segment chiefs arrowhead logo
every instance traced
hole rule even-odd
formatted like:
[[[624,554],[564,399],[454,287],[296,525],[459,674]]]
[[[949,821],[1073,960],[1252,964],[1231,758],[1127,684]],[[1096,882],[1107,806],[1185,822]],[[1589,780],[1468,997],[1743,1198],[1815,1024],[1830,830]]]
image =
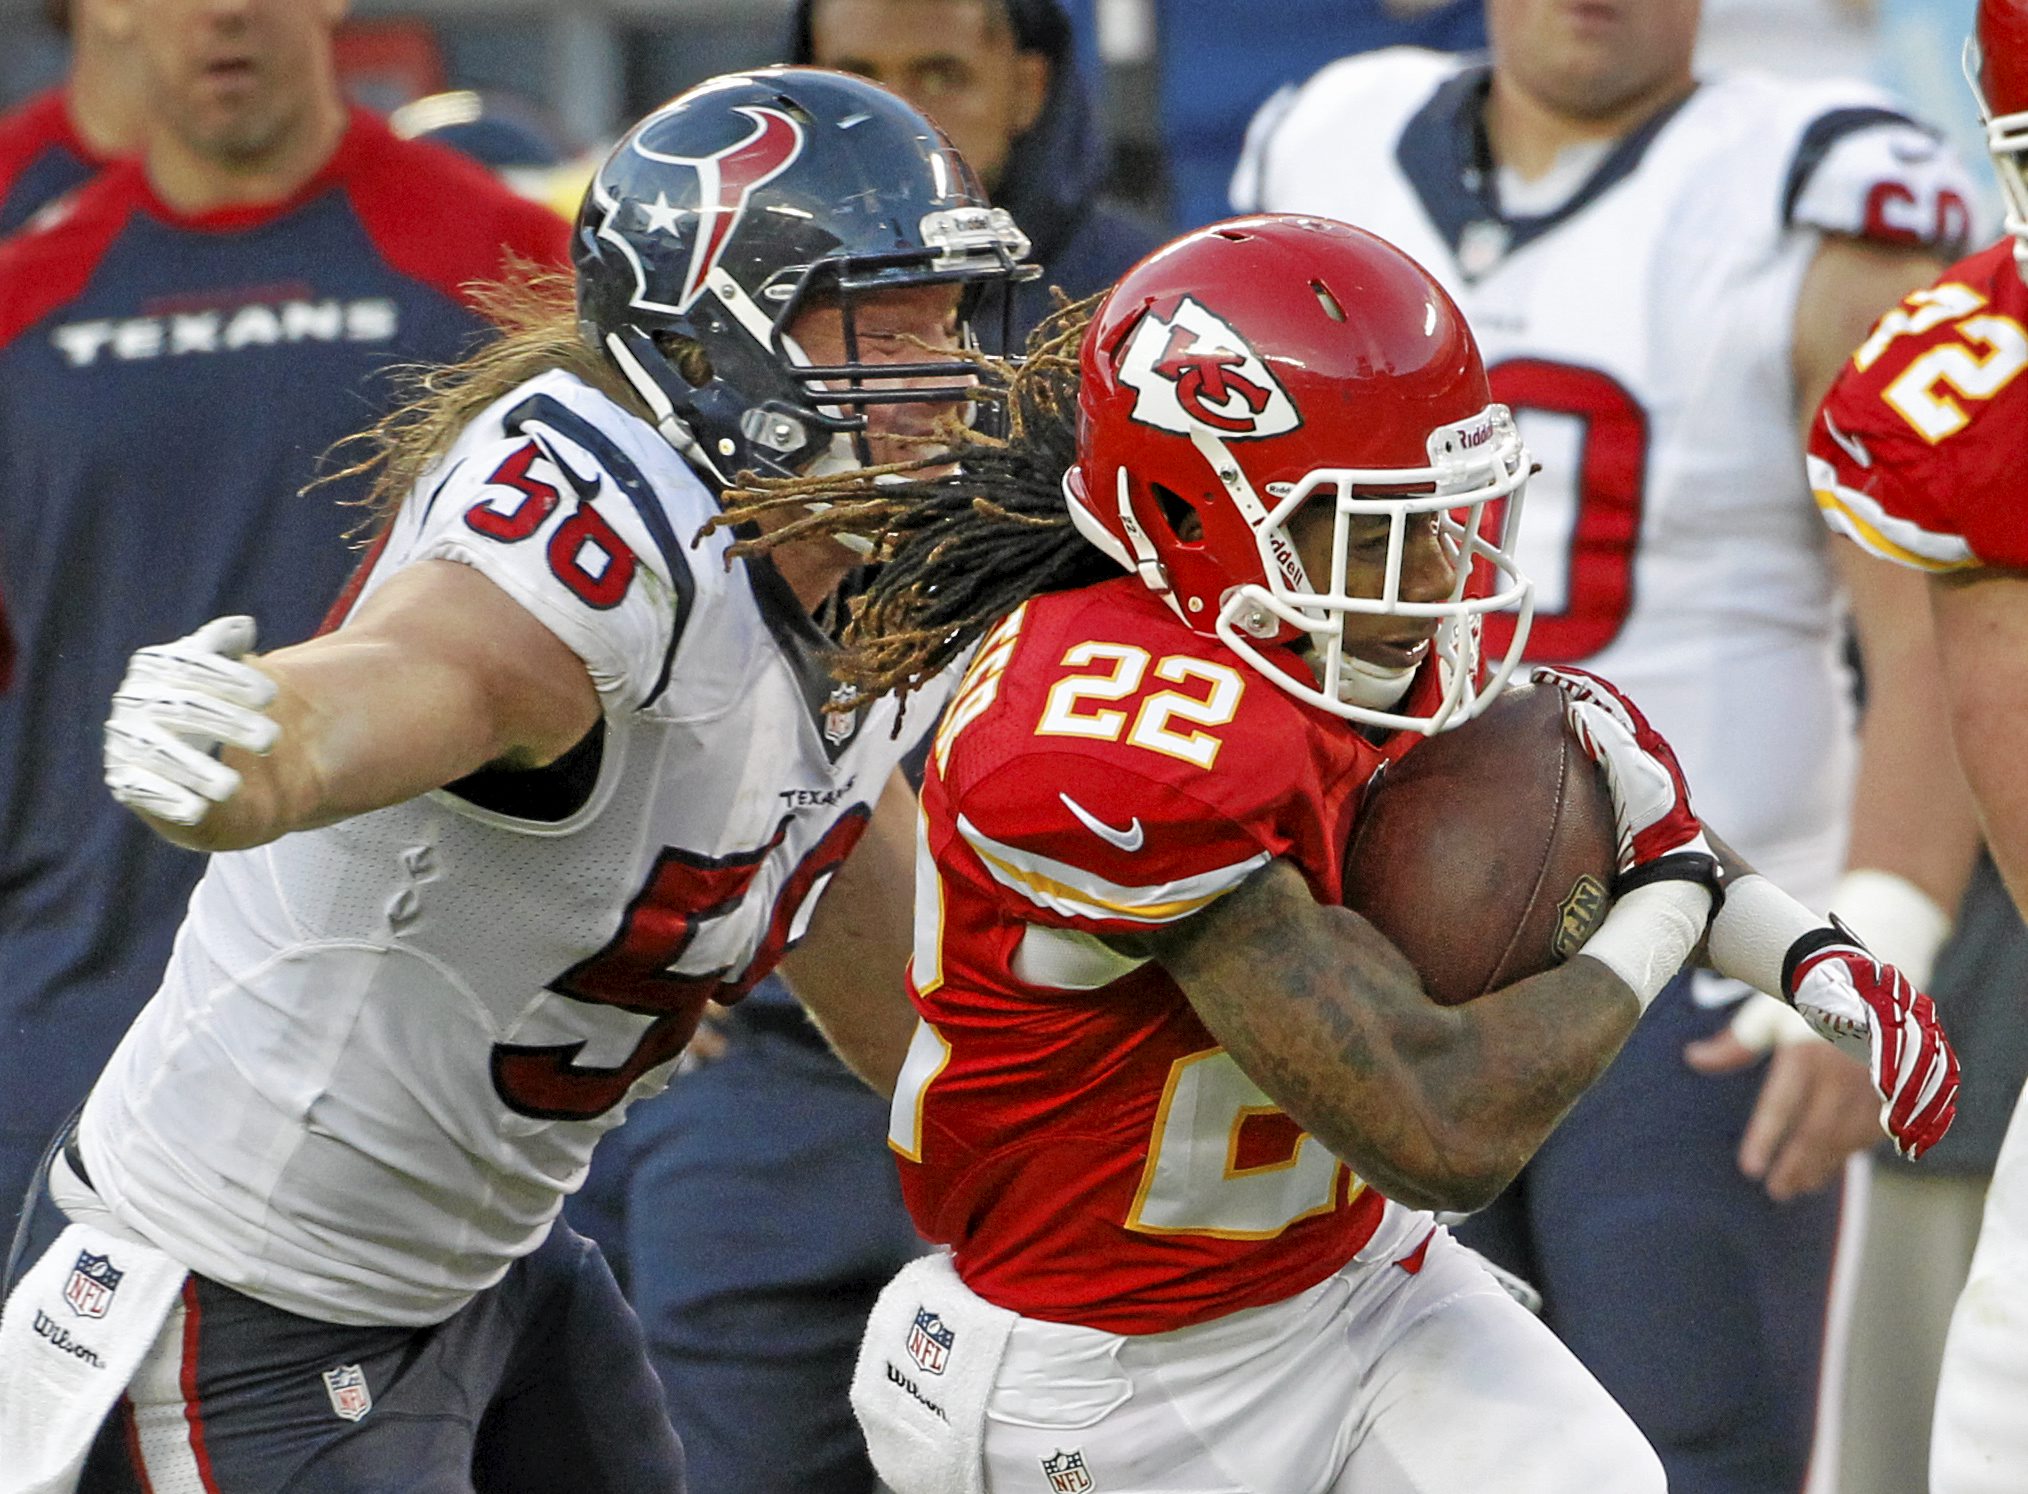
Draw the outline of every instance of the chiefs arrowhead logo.
[[[776,178],[801,155],[806,139],[803,126],[784,112],[763,106],[738,106],[732,111],[753,123],[748,135],[711,154],[694,158],[653,150],[654,120],[646,122],[634,132],[632,148],[639,156],[663,164],[688,168],[696,174],[698,188],[694,210],[670,205],[658,196],[655,206],[640,205],[649,226],[678,235],[677,218],[692,210],[697,218],[694,243],[680,290],[673,304],[652,300],[647,296],[647,276],[635,251],[622,235],[611,232],[613,216],[628,204],[607,201],[608,214],[600,233],[634,264],[639,285],[634,304],[643,308],[682,313],[698,298],[725,251],[754,191]]]
[[[1138,394],[1131,418],[1161,429],[1187,435],[1200,428],[1231,440],[1278,435],[1299,428],[1302,422],[1291,400],[1264,363],[1229,325],[1195,300],[1186,297],[1169,320],[1150,312],[1135,329],[1118,365],[1121,380]]]

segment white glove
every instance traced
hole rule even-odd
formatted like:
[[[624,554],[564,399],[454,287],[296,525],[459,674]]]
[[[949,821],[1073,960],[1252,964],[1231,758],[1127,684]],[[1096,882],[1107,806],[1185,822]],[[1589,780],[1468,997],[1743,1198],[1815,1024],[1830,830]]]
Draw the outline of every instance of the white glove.
[[[184,639],[136,651],[117,693],[104,732],[104,778],[116,800],[127,807],[176,825],[195,826],[214,804],[228,800],[241,785],[241,775],[213,755],[226,744],[265,755],[280,737],[278,723],[261,712],[276,698],[276,682],[239,658],[255,644],[254,619],[241,615],[215,619]]]

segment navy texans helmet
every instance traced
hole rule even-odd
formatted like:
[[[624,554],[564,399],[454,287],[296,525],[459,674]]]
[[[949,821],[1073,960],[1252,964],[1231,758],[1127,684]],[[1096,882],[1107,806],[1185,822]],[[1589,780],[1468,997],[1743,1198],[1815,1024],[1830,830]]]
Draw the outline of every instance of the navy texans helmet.
[[[1027,240],[1004,210],[991,207],[971,170],[928,117],[869,81],[820,68],[769,68],[709,80],[650,114],[621,140],[596,174],[577,221],[573,250],[581,325],[655,414],[664,437],[724,479],[745,468],[776,475],[801,474],[827,454],[844,463],[865,463],[865,409],[878,403],[963,403],[977,384],[978,366],[956,355],[897,365],[861,362],[853,329],[855,298],[885,289],[935,283],[960,283],[966,320],[979,313],[982,292],[1033,276]],[[846,363],[813,367],[788,333],[798,311],[817,297],[836,302],[843,314]],[[668,338],[693,340],[709,358],[709,376],[696,385],[679,373]]]

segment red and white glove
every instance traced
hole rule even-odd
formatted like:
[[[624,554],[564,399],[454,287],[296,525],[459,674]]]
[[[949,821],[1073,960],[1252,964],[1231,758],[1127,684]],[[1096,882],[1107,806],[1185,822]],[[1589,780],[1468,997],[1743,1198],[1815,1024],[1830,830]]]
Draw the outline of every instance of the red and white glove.
[[[1601,767],[1611,794],[1617,824],[1619,893],[1656,880],[1698,881],[1711,890],[1715,906],[1720,897],[1716,858],[1690,805],[1688,786],[1673,750],[1624,693],[1601,677],[1576,668],[1539,666],[1530,671],[1531,682],[1559,690],[1566,720],[1589,758]]]
[[[1535,684],[1556,690],[1567,722],[1587,756],[1602,769],[1612,800],[1617,832],[1615,902],[1607,918],[1579,951],[1613,969],[1645,1009],[1686,962],[1722,901],[1719,864],[1690,805],[1687,784],[1672,749],[1621,691],[1597,676],[1577,669],[1536,667],[1529,676]]]
[[[1792,943],[1783,962],[1782,985],[1793,1006],[1817,1033],[1867,1066],[1881,1100],[1881,1124],[1901,1155],[1913,1161],[1940,1140],[1952,1124],[1959,1085],[1959,1060],[1938,1021],[1933,1002],[1893,966],[1878,960],[1834,917],[1834,927],[1814,930]]]

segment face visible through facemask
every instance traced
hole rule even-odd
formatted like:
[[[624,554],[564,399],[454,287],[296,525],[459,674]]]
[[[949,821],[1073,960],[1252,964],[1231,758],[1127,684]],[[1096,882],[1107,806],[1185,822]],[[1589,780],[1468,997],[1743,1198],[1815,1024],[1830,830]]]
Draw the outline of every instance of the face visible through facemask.
[[[1340,628],[1344,658],[1338,690],[1347,703],[1381,709],[1391,708],[1399,702],[1430,651],[1440,618],[1352,612],[1344,614]],[[1430,603],[1448,600],[1457,577],[1456,565],[1439,532],[1440,513],[1407,515],[1398,596],[1403,602]],[[1344,594],[1351,597],[1380,598],[1385,590],[1391,519],[1384,514],[1349,516]],[[1335,507],[1326,494],[1306,504],[1286,526],[1313,587],[1327,587],[1331,576]],[[1315,639],[1306,651],[1321,684],[1325,658]]]
[[[787,330],[810,367],[836,366],[854,362],[875,367],[946,360],[963,347],[959,313],[960,287],[955,284],[925,284],[857,295],[852,302],[852,339],[848,347],[845,316],[835,298],[816,299],[801,308]],[[853,413],[864,412],[866,455],[874,465],[911,461],[929,453],[928,440],[941,420],[961,414],[962,401],[879,403],[847,407]],[[898,379],[873,382],[866,387],[878,390],[947,386],[953,381],[947,375],[930,379]]]

